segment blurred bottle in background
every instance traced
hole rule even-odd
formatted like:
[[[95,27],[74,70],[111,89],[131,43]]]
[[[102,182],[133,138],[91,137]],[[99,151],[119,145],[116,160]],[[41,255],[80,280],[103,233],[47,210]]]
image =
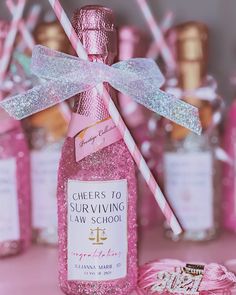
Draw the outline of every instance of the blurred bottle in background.
[[[219,205],[220,186],[219,164],[216,158],[215,151],[219,144],[218,128],[214,123],[213,117],[215,112],[219,109],[220,99],[216,92],[216,85],[214,80],[207,75],[208,45],[208,28],[203,24],[196,22],[190,22],[177,26],[174,30],[176,37],[176,51],[177,62],[176,79],[170,79],[170,86],[167,82],[167,90],[174,95],[199,108],[201,122],[203,129],[202,135],[198,136],[190,132],[186,129],[178,125],[170,123],[166,124],[167,136],[164,158],[164,169],[165,189],[167,196],[177,215],[184,229],[184,233],[183,238],[189,240],[195,240],[199,241],[212,239],[216,235],[219,224]],[[176,240],[171,231],[167,229],[166,234]]]
[[[137,103],[131,98],[119,92],[119,105],[121,109],[121,112],[125,121],[137,144],[141,150],[153,172],[157,172],[159,163],[158,152],[160,152],[160,147],[161,143],[157,140],[158,118],[143,106]],[[119,29],[119,59],[120,61],[132,58],[145,57],[150,46],[150,41],[147,35],[140,29],[134,26],[124,26]],[[138,186],[138,224],[143,227],[156,225],[161,215],[158,209],[154,198],[141,174],[137,170]]]
[[[236,100],[234,100],[228,112],[225,126],[224,135],[224,149],[230,158],[232,163],[225,163],[223,171],[223,182],[224,186],[223,197],[223,201],[224,227],[232,231],[236,232]]]
[[[0,108],[0,257],[3,257],[17,254],[23,251],[30,245],[31,237],[31,221],[30,192],[30,157],[27,142],[21,126],[21,122],[14,120],[4,111]],[[8,26],[4,21],[0,21],[0,56],[2,53],[4,41],[8,32]],[[7,94],[1,89],[1,97],[3,97]],[[3,83],[0,84],[3,88]]]
[[[57,210],[56,199],[57,177],[57,172],[61,153],[61,149],[67,130],[70,113],[68,105],[64,104],[57,105],[39,113],[33,115],[27,119],[25,123],[31,149],[31,155],[32,195],[32,217],[34,232],[34,238],[37,242],[47,244],[57,244]],[[71,49],[69,42],[62,28],[58,22],[54,21],[52,22],[46,22],[41,24],[36,28],[35,35],[36,44],[40,44],[61,52],[70,53]]]

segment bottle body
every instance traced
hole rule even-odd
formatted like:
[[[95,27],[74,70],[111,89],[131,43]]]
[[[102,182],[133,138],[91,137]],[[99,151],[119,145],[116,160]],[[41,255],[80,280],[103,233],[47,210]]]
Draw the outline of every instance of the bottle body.
[[[32,200],[32,214],[33,236],[34,241],[38,243],[52,246],[57,245],[58,241],[57,216],[57,201],[56,197],[57,185],[57,174],[61,153],[61,149],[64,141],[64,137],[67,129],[67,123],[60,111],[60,106],[56,106],[37,114],[27,119],[26,125],[29,142],[31,149],[30,153],[31,159]]]
[[[222,106],[222,100],[216,92],[217,84],[213,78],[207,75],[208,39],[208,28],[204,24],[197,22],[186,22],[174,28],[174,33],[175,53],[177,60],[177,64],[176,77],[170,78],[167,88],[169,92],[193,105],[199,109],[199,115],[202,126],[202,134],[199,136],[193,134],[188,130],[176,124],[170,123],[166,124],[167,136],[167,142],[164,157],[164,173],[166,194],[182,225],[184,230],[183,239],[197,241],[209,240],[215,237],[219,227],[219,202],[221,186],[220,185],[220,165],[216,157],[217,151],[219,147],[219,139],[218,126],[220,119],[215,121],[215,114],[221,119]],[[177,239],[167,229],[167,236],[171,235],[172,239]]]
[[[171,142],[167,143],[164,155],[164,170],[165,190],[168,198],[184,230],[182,238],[186,240],[199,241],[210,240],[216,236],[219,228],[219,213],[220,195],[221,193],[219,184],[220,178],[220,166],[219,162],[216,158],[215,149],[218,143],[218,135],[214,134],[212,137],[207,139],[204,135],[198,136],[194,135],[190,135],[182,141]],[[178,239],[167,227],[166,235],[174,240]]]
[[[133,161],[129,152],[122,139],[121,140],[97,152],[90,155],[77,163],[75,159],[75,144],[73,138],[67,138],[63,148],[59,171],[58,194],[59,234],[59,274],[60,285],[63,291],[67,294],[73,295],[98,294],[129,294],[135,288],[137,279],[137,240],[136,217],[136,184],[135,169]],[[106,212],[102,209],[93,213],[85,211],[81,213],[81,210],[77,206],[78,216],[82,214],[87,218],[94,221],[88,229],[80,235],[87,235],[86,239],[91,238],[91,230],[99,228],[106,229],[109,225],[110,231],[103,233],[108,235],[103,245],[92,245],[92,241],[88,241],[91,248],[88,249],[88,244],[80,243],[78,241],[77,251],[83,253],[90,251],[95,255],[101,252],[106,254],[108,258],[104,257],[89,259],[85,258],[81,260],[73,256],[70,246],[73,247],[73,237],[68,230],[70,227],[69,223],[77,224],[75,214],[73,213],[70,221],[68,209],[71,204],[68,201],[68,181],[75,180],[80,188],[80,182],[89,182],[90,190],[99,190],[97,187],[97,182],[103,183],[109,181],[111,190],[116,187],[116,181],[120,180],[127,183],[127,194],[122,201],[124,206],[125,198],[128,205],[113,212],[111,208]],[[117,225],[122,227],[127,224],[127,232],[120,235],[112,233],[112,228],[116,229]],[[116,248],[115,253],[121,252],[120,257],[110,257],[112,248]],[[92,202],[97,205],[102,201],[95,198]],[[73,267],[73,263],[77,264],[77,269],[79,269],[79,275]],[[72,260],[71,270],[68,269],[68,260]],[[111,239],[110,247],[107,248],[106,242]],[[86,271],[86,269],[93,269],[92,274]],[[71,280],[67,278],[74,276],[78,278]],[[110,200],[111,204],[118,202]],[[106,193],[108,188],[103,188]],[[90,205],[87,201],[85,205]],[[84,276],[84,280],[79,279]],[[116,276],[116,280],[111,278]],[[123,199],[125,194],[123,191]]]
[[[232,163],[224,163],[223,176],[223,181],[224,191],[223,198],[224,196],[223,203],[223,209],[224,217],[223,215],[224,227],[227,229],[236,232],[236,180],[235,175],[236,143],[236,122],[235,118],[236,110],[236,105],[235,100],[232,105],[228,114],[225,128],[224,145],[224,149],[228,155],[231,159]]]
[[[31,215],[30,196],[31,192],[30,185],[30,162],[29,151],[26,138],[19,124],[19,126],[0,134],[0,196],[1,200],[0,217],[0,257],[3,257],[17,254],[25,250],[30,245],[31,239]]]

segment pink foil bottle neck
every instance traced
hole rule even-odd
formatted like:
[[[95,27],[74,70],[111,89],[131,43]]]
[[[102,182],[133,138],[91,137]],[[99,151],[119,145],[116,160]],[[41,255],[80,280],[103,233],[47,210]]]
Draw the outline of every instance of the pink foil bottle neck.
[[[137,27],[133,26],[124,26],[119,29],[119,61],[126,60],[132,58],[145,57],[150,43],[148,38],[146,34],[142,30]],[[124,118],[125,118],[126,122],[130,128],[135,128],[146,122],[147,118],[145,117],[146,112],[143,107],[137,104],[129,97],[120,93],[119,96],[119,104],[122,110]]]
[[[137,27],[133,26],[124,26],[119,29],[119,60],[125,60],[130,58],[141,57],[145,57],[150,42],[147,36],[142,30]]]
[[[73,26],[88,54],[91,61],[102,62],[110,65],[112,64],[117,53],[117,35],[114,23],[114,16],[112,10],[101,6],[89,5],[91,6],[86,6],[81,9],[75,11],[73,18]],[[81,115],[93,118],[97,120],[101,120],[110,116],[103,102],[101,97],[95,88],[76,96],[75,101],[74,111]]]
[[[2,134],[18,127],[19,127],[20,123],[20,122],[15,120],[8,115],[4,110],[0,108],[0,134]],[[0,56],[2,56],[2,53],[5,39],[8,33],[9,27],[9,23],[5,21],[0,21]]]

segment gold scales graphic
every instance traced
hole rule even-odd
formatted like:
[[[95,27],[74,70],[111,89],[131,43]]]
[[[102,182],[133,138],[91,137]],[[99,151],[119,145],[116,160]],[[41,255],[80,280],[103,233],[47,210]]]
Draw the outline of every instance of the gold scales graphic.
[[[106,230],[104,228],[100,228],[98,227],[94,229],[90,229],[90,233],[89,240],[94,241],[93,244],[94,245],[103,245],[103,243],[106,239],[107,241]]]

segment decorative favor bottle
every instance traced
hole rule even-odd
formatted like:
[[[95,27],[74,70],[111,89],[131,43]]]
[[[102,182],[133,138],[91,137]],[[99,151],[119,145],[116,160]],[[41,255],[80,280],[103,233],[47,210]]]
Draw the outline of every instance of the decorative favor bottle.
[[[63,147],[59,170],[58,195],[59,235],[59,273],[60,286],[66,294],[75,295],[98,294],[102,295],[109,294],[130,294],[136,285],[137,275],[137,252],[136,213],[136,187],[135,166],[130,154],[119,132],[110,118],[102,98],[95,89],[79,94],[75,99],[75,104],[68,136]],[[75,12],[73,20],[74,28],[89,55],[90,61],[112,64],[117,52],[117,35],[115,30],[113,13],[110,9],[99,6],[87,6]],[[115,98],[112,89],[106,84],[107,91]]]
[[[14,120],[0,108],[0,257],[3,257],[17,254],[23,251],[30,245],[31,237],[30,184],[30,171],[29,152],[26,140],[19,121]],[[2,47],[5,37],[4,32],[7,26],[4,22],[0,22],[0,52],[2,52]]]
[[[60,104],[51,108],[31,116],[26,121],[26,127],[31,149],[31,155],[32,195],[32,218],[34,233],[34,239],[39,243],[51,245],[56,245],[58,241],[57,224],[57,208],[56,201],[57,179],[57,173],[61,154],[61,150],[67,131],[70,112],[66,104]],[[35,35],[36,42],[56,50],[68,53],[70,49],[68,40],[63,30],[58,22],[52,22],[50,23],[43,23],[36,28]]]
[[[0,205],[0,257],[12,255],[19,253],[30,245],[31,237],[31,217],[30,194],[30,166],[28,145],[21,127],[20,122],[11,119],[4,111],[0,110]]]
[[[141,149],[147,161],[150,165],[154,173],[156,172],[158,163],[158,151],[157,144],[153,143],[157,141],[157,115],[152,115],[152,112],[148,110],[144,107],[137,103],[131,98],[119,92],[119,103],[123,117],[133,136],[140,149]],[[145,57],[150,42],[144,32],[138,28],[133,26],[124,26],[119,29],[119,59],[120,61],[138,57]],[[138,225],[146,228],[157,224],[159,212],[152,194],[141,174],[137,170],[138,186]]]
[[[223,177],[223,187],[224,189],[223,194],[224,198],[223,199],[224,227],[232,231],[236,232],[236,167],[236,109],[236,101],[234,101],[230,107],[227,117],[225,128],[224,145],[224,149],[228,155],[231,159],[232,163],[231,164],[227,163],[224,164]]]
[[[172,86],[167,90],[199,108],[201,122],[203,127],[203,132],[201,136],[194,135],[184,128],[172,123],[167,124],[166,129],[169,130],[167,142],[164,157],[165,190],[168,198],[176,213],[184,229],[184,233],[183,238],[189,240],[208,240],[213,238],[217,233],[219,218],[218,214],[219,204],[220,183],[218,162],[215,156],[215,148],[219,146],[218,137],[218,131],[213,121],[213,114],[219,106],[219,99],[212,84],[212,79],[206,75],[207,65],[208,31],[207,27],[201,23],[193,22],[189,22],[176,27],[175,29],[176,35],[177,73],[177,83],[176,87]],[[172,235],[171,231],[167,229],[167,235]],[[212,97],[209,100],[209,92]]]

